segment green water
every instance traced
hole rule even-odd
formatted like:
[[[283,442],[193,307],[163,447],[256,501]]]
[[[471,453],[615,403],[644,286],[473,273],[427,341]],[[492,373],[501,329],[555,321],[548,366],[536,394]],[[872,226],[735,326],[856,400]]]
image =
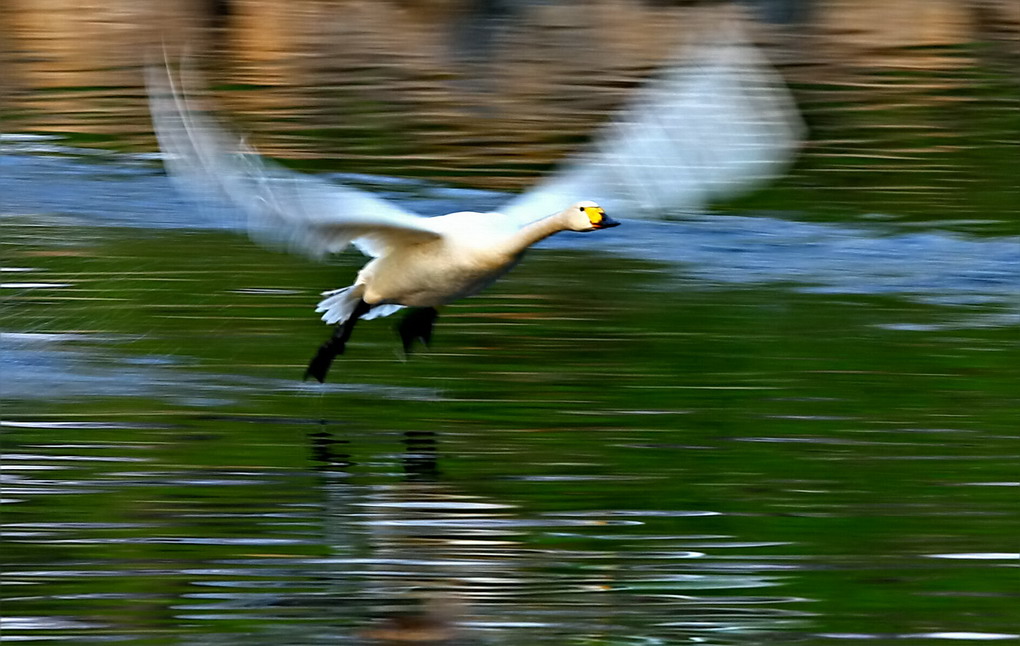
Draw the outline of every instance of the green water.
[[[940,644],[1019,640],[1020,282],[1016,167],[1020,118],[1015,72],[982,44],[884,51],[873,58],[786,67],[812,136],[787,174],[760,190],[712,206],[712,213],[660,225],[628,221],[598,238],[556,236],[487,292],[442,310],[432,348],[403,357],[391,318],[363,323],[324,387],[300,381],[306,362],[330,332],[313,311],[320,292],[349,284],[363,261],[353,250],[325,265],[266,250],[213,226],[201,207],[179,199],[150,156],[154,146],[133,50],[110,46],[112,60],[70,62],[60,37],[32,33],[41,23],[15,24],[11,103],[0,116],[0,192],[2,284],[2,638],[9,641],[200,645],[408,643],[413,636],[447,644]],[[426,213],[493,206],[536,177],[581,140],[642,69],[585,76],[595,93],[518,98],[518,115],[462,107],[449,73],[380,59],[376,50],[250,61],[221,43],[198,55],[227,114],[284,163],[305,171],[375,173],[352,179]],[[923,62],[896,72],[871,60],[907,52]],[[401,641],[381,639],[401,614],[420,619]],[[515,96],[513,87],[492,83],[493,106]],[[925,68],[932,53],[963,63]]]
[[[830,643],[855,635],[910,643],[1016,634],[1017,328],[944,323],[1001,311],[997,305],[939,307],[888,296],[801,293],[788,285],[702,285],[668,265],[593,252],[541,249],[491,291],[442,312],[433,349],[403,360],[389,319],[364,324],[324,388],[299,382],[305,361],[328,331],[310,312],[318,290],[349,281],[359,263],[354,254],[329,267],[267,252],[225,232],[70,229],[64,224],[7,225],[5,265],[36,268],[23,274],[58,287],[7,289],[5,329],[36,336],[16,338],[4,373],[22,376],[24,389],[5,401],[5,610],[12,634],[70,643],[111,640],[133,643],[376,643],[357,636],[392,614],[449,598],[464,643]]]

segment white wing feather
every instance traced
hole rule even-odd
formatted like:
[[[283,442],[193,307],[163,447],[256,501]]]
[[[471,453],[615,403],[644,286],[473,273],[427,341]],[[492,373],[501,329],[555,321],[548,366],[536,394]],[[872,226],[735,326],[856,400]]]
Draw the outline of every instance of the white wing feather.
[[[676,65],[641,89],[635,102],[607,126],[588,149],[536,187],[510,201],[501,211],[525,222],[553,213],[580,199],[594,200],[618,217],[658,217],[669,211],[701,209],[710,199],[749,188],[783,170],[799,147],[804,130],[796,105],[784,83],[759,52],[732,24],[724,40],[701,47],[691,61]]]
[[[230,135],[209,116],[191,107],[190,102],[175,84],[168,65],[150,66],[147,70],[149,105],[167,173],[188,191],[206,197],[215,197],[239,207],[246,215],[245,227],[255,241],[316,257],[340,251],[353,241],[366,255],[382,255],[391,244],[418,242],[438,238],[428,220],[366,192],[291,171],[265,160],[240,140]]]

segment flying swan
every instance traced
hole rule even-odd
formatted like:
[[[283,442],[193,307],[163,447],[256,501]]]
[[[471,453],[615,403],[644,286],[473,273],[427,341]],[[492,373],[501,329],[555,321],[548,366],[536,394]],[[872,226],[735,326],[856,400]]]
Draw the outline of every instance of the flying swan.
[[[387,316],[404,307],[413,308],[398,327],[406,353],[417,340],[429,344],[437,307],[479,292],[515,266],[529,246],[560,231],[595,231],[619,225],[607,212],[654,218],[669,210],[698,208],[714,197],[743,189],[780,171],[799,144],[802,127],[793,103],[783,83],[746,39],[733,29],[727,36],[701,48],[683,64],[676,64],[639,91],[636,100],[606,126],[590,147],[533,189],[509,201],[497,214],[466,211],[425,218],[364,191],[286,169],[265,159],[222,128],[184,93],[167,64],[146,67],[150,111],[168,175],[190,192],[228,202],[245,212],[247,233],[258,242],[319,258],[341,251],[352,243],[371,259],[359,272],[353,285],[324,293],[316,311],[336,329],[310,362],[304,376],[323,383],[334,358],[343,352],[357,321]]]

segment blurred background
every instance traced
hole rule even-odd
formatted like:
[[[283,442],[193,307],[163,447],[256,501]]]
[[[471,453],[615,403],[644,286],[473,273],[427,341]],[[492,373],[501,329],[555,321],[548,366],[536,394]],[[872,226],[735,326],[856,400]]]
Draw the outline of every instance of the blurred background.
[[[836,644],[856,640],[901,644],[1020,640],[1016,607],[1020,287],[1020,5],[1012,0],[751,0],[739,3],[654,0],[2,0],[0,7],[0,305],[2,309],[3,639],[65,643],[203,644],[430,643],[555,644]],[[444,310],[432,350],[403,361],[389,320],[365,323],[324,387],[300,382],[306,360],[329,332],[312,311],[320,291],[348,284],[363,261],[353,250],[325,265],[264,250],[204,217],[204,207],[177,194],[161,170],[142,83],[142,65],[162,47],[190,52],[221,117],[264,153],[291,167],[366,188],[425,214],[494,207],[535,182],[586,141],[648,79],[726,18],[738,17],[792,90],[809,131],[788,173],[753,192],[716,201],[703,212],[669,222],[630,221],[595,240],[563,235],[549,240],[492,290]]]
[[[137,65],[164,41],[173,52],[185,47],[200,60],[216,90],[217,104],[249,133],[260,149],[303,167],[431,178],[476,187],[519,190],[577,145],[653,71],[726,14],[741,13],[754,21],[753,35],[795,90],[813,134],[795,173],[772,192],[757,196],[754,205],[859,216],[861,210],[893,211],[896,216],[995,219],[1009,220],[1018,197],[1010,162],[1016,159],[1017,68],[1020,57],[1020,9],[1010,0],[904,0],[900,2],[817,0],[749,0],[745,3],[622,0],[564,1],[545,0],[299,1],[285,3],[256,0],[68,2],[7,2],[1,21],[5,45],[3,84],[5,131],[59,133],[73,143],[136,151],[154,147]]]

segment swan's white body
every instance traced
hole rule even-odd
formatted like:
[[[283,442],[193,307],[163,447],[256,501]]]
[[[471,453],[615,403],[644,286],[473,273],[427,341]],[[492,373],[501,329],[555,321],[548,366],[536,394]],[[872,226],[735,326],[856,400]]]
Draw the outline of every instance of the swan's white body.
[[[366,251],[379,254],[362,268],[353,286],[325,293],[317,309],[326,323],[340,323],[347,319],[359,301],[363,301],[373,308],[360,318],[369,319],[390,314],[402,306],[435,307],[478,293],[513,268],[531,245],[548,236],[564,230],[591,231],[605,226],[593,226],[584,208],[600,209],[592,202],[580,202],[559,213],[524,225],[500,213],[459,212],[426,219],[421,224],[429,230],[415,235],[406,233],[388,244],[379,242],[357,243]]]
[[[395,303],[410,306],[435,306],[479,292],[513,267],[527,247],[538,240],[527,229],[519,228],[505,216],[495,213],[458,212],[429,219],[428,224],[438,235],[436,239],[408,246],[374,259],[359,272],[357,283],[365,286],[365,300],[369,303]],[[556,226],[549,234],[568,226]]]
[[[617,117],[587,151],[535,189],[510,201],[500,213],[459,212],[426,219],[366,192],[286,170],[260,157],[193,106],[175,85],[168,66],[148,69],[150,107],[168,173],[192,192],[205,192],[238,206],[246,215],[245,227],[256,240],[318,257],[341,251],[351,242],[372,258],[350,287],[326,293],[318,308],[327,323],[344,323],[362,299],[372,309],[359,311],[360,318],[384,317],[403,306],[436,306],[479,292],[513,267],[530,245],[560,230],[594,230],[582,208],[595,202],[573,203],[579,198],[595,200],[611,212],[637,216],[701,207],[709,198],[750,185],[783,167],[799,143],[801,125],[786,88],[750,44],[735,31],[720,42],[703,47],[698,56],[648,84],[631,108]]]

